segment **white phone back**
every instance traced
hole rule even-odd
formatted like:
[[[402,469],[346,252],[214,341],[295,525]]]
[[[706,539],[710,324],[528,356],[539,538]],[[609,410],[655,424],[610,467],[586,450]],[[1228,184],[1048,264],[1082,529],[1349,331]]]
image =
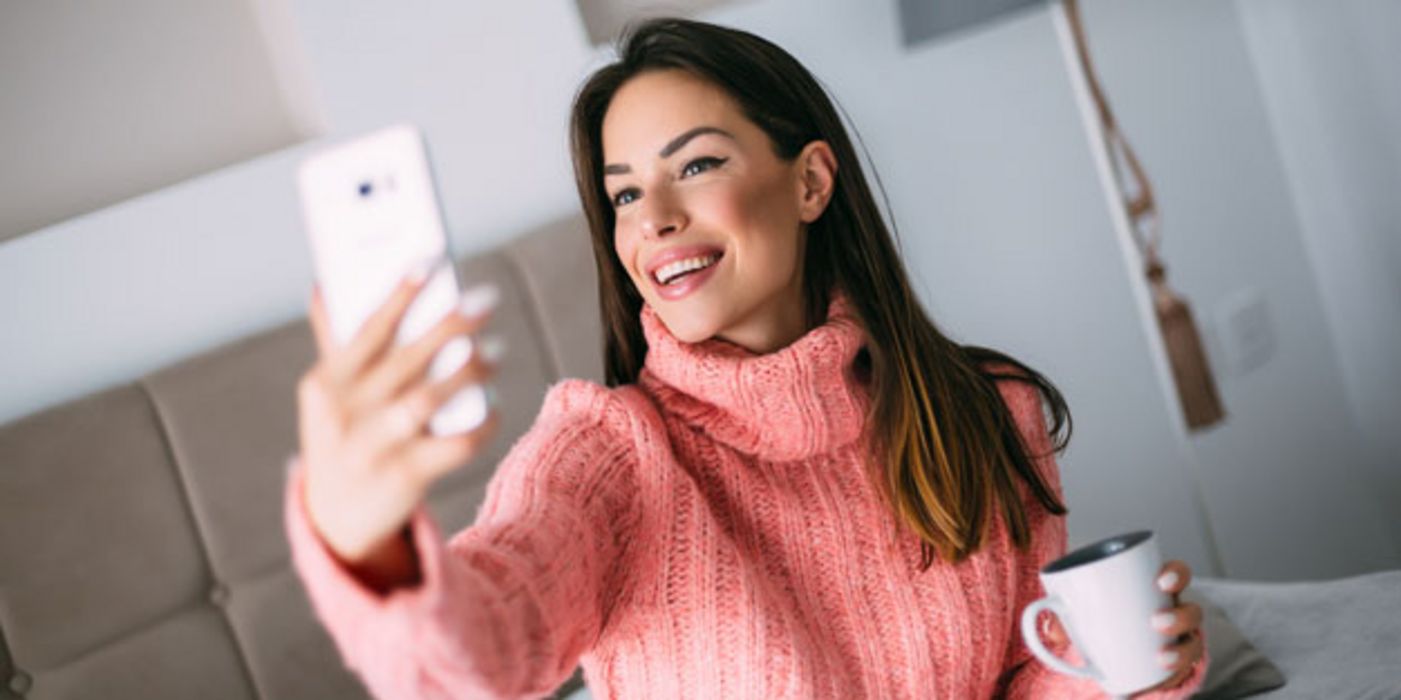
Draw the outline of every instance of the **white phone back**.
[[[349,342],[416,263],[436,257],[451,258],[423,136],[412,124],[397,124],[327,148],[305,159],[297,171],[304,223],[312,251],[313,262],[334,337],[342,345]],[[461,290],[452,265],[439,266],[402,319],[395,336],[395,346],[414,341],[457,306]],[[470,385],[448,400],[430,420],[431,433],[441,435],[471,430],[483,421],[488,407],[484,388]],[[464,337],[449,341],[434,358],[428,376],[436,380],[447,376],[470,357],[472,342]]]

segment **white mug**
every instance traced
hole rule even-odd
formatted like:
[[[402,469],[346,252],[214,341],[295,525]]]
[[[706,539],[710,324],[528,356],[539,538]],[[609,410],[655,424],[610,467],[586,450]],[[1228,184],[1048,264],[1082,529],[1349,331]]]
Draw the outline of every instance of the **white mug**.
[[[1163,563],[1152,531],[1139,531],[1115,536],[1077,549],[1043,567],[1039,575],[1047,596],[1028,605],[1021,614],[1021,632],[1030,650],[1043,664],[1060,673],[1092,679],[1109,695],[1124,696],[1155,686],[1171,677],[1171,670],[1160,665],[1157,658],[1167,639],[1149,620],[1155,612],[1172,607],[1172,599],[1155,584]],[[1076,667],[1053,655],[1043,644],[1036,630],[1036,617],[1043,608],[1053,611],[1086,664]]]

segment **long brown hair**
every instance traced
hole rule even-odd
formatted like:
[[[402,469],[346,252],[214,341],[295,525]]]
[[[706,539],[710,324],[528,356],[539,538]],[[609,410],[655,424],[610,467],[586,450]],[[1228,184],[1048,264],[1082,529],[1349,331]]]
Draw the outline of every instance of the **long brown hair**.
[[[1039,475],[993,380],[1006,379],[1033,384],[1050,404],[1054,435],[1065,429],[1052,451],[1064,451],[1071,431],[1069,411],[1059,391],[1037,371],[996,350],[952,342],[939,331],[912,292],[899,253],[875,203],[845,129],[821,85],[794,57],[765,39],[743,31],[677,18],[658,18],[628,28],[618,42],[618,60],[596,71],[580,88],[573,105],[570,134],[576,181],[591,233],[605,333],[605,377],[609,387],[636,382],[647,348],[640,321],[642,299],[613,250],[614,212],[603,185],[601,124],[613,95],[630,78],[649,70],[682,69],[716,84],[738,102],[746,117],[766,132],[778,157],[791,162],[810,141],[826,140],[838,161],[834,191],[825,212],[809,225],[803,272],[805,314],[810,322],[823,320],[833,288],[844,290],[870,342],[858,358],[868,365],[872,403],[865,430],[872,463],[881,468],[871,476],[886,497],[894,517],[922,539],[922,571],[932,565],[936,555],[956,562],[979,550],[989,509],[998,503],[1018,548],[1031,542],[1027,518],[1012,475],[1024,479],[1041,505],[1057,516],[1069,512]]]

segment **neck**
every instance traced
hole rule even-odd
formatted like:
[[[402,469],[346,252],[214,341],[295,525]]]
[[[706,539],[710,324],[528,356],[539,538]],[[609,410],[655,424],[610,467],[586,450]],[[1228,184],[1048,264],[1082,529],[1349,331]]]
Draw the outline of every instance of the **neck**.
[[[767,354],[789,346],[815,327],[807,317],[800,283],[792,286],[764,304],[736,323],[716,333],[715,338],[741,347],[755,354]]]
[[[823,323],[782,347],[764,354],[755,354],[716,337],[697,343],[685,343],[673,337],[651,307],[644,305],[641,318],[649,349],[638,382],[661,401],[668,411],[734,449],[772,461],[804,459],[851,444],[860,437],[869,403],[865,381],[858,376],[853,363],[867,339],[843,294],[834,292]]]

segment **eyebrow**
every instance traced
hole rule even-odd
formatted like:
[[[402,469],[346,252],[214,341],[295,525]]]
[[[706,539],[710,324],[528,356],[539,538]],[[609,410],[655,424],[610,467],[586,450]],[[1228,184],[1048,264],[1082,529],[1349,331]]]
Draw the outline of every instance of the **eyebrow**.
[[[663,158],[669,157],[692,139],[701,135],[711,133],[722,135],[733,140],[737,140],[732,134],[720,128],[712,126],[701,126],[689,130],[673,139],[660,150],[658,155]],[[607,164],[603,170],[604,175],[623,174],[632,172],[630,166],[626,164]]]

